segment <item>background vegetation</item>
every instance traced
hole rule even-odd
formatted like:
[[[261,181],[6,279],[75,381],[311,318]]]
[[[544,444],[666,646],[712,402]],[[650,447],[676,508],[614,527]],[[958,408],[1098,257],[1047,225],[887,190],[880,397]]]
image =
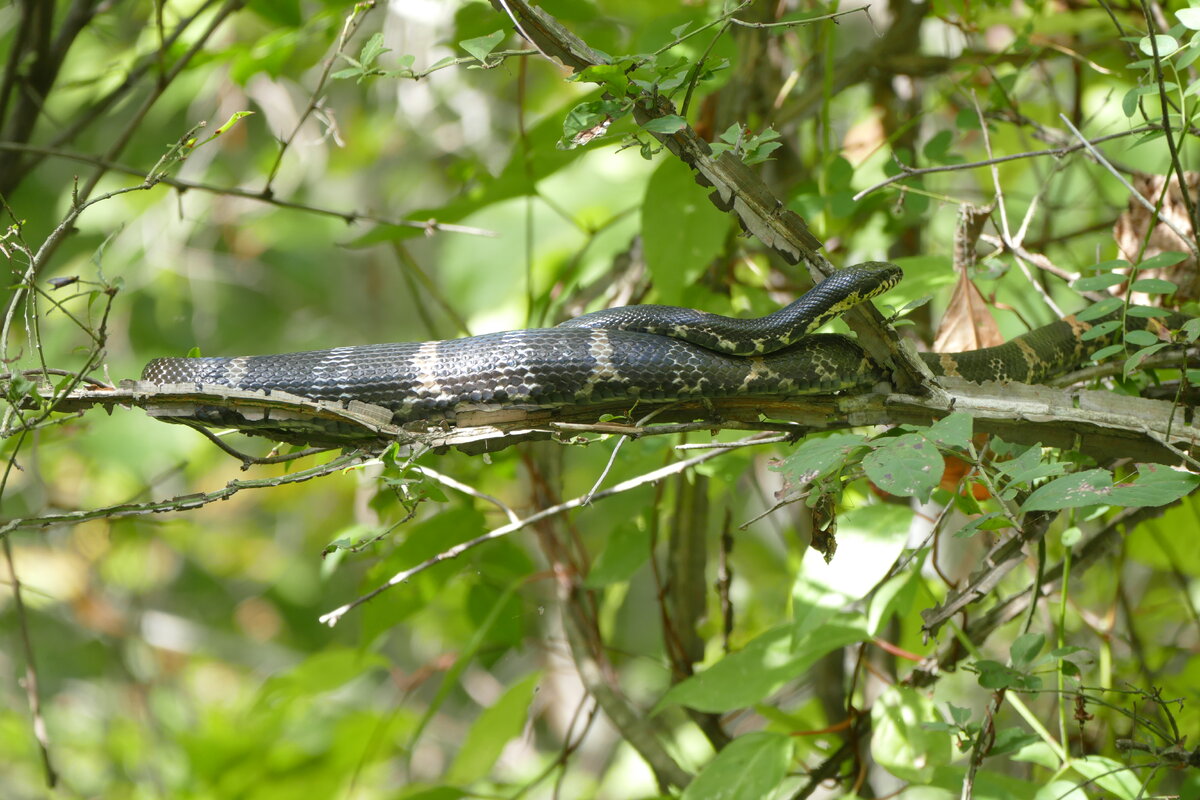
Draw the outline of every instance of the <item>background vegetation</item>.
[[[606,473],[615,440],[524,445],[487,457],[426,453],[412,469],[395,455],[341,469],[334,453],[247,469],[196,433],[129,410],[66,416],[18,406],[31,387],[15,380],[4,424],[3,518],[4,592],[0,594],[0,795],[139,798],[776,797],[1199,797],[1200,535],[1191,474],[1143,469],[1124,495],[1102,484],[1134,475],[1130,464],[970,438],[970,420],[958,415],[927,436],[978,470],[888,495],[864,476],[896,436],[865,444],[874,431],[695,453],[674,446],[709,441],[708,432],[627,441]],[[59,384],[133,377],[156,355],[261,353],[380,341],[434,339],[551,323],[599,305],[665,301],[732,314],[761,314],[805,290],[810,276],[744,235],[632,114],[619,89],[670,97],[696,132],[744,159],[811,226],[835,264],[886,258],[904,265],[907,279],[879,305],[935,298],[910,314],[912,338],[929,343],[961,267],[992,304],[1006,337],[1084,304],[1067,282],[1083,274],[1110,285],[1117,258],[1181,264],[1180,296],[1195,260],[1152,253],[1195,250],[1194,201],[1155,178],[1193,168],[1198,9],[1131,3],[752,3],[547,0],[546,11],[621,67],[575,79],[512,32],[509,4],[263,0],[126,2],[19,0],[0,8],[0,182],[10,276],[1,348],[10,369],[56,369]],[[589,492],[600,478],[613,492],[436,565],[325,626],[318,618],[454,545]],[[1111,229],[1131,197],[1118,176],[1143,181],[1154,208],[1171,208],[1184,237],[1150,242],[1151,224],[1131,222],[1133,247],[1119,253]],[[955,232],[962,209],[991,203],[986,222],[955,259]],[[837,552],[828,564],[807,543],[835,518]],[[182,512],[151,515],[141,503],[167,498]],[[943,621],[921,616],[945,601],[958,603]],[[1117,363],[1113,392],[1137,391]]]

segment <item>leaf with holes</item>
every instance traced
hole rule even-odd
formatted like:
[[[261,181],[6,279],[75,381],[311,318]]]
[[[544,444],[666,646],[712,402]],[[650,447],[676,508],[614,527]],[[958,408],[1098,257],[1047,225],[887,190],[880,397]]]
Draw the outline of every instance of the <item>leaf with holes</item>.
[[[1191,493],[1200,483],[1200,476],[1174,470],[1160,465],[1140,464],[1137,479],[1114,484],[1110,472],[1094,469],[1062,477],[1043,486],[1031,494],[1022,507],[1023,511],[1062,509],[1104,504],[1131,507],[1163,506]]]
[[[1127,507],[1162,506],[1181,498],[1195,490],[1200,483],[1200,476],[1176,470],[1166,466],[1154,464],[1138,464],[1138,478],[1131,483],[1126,481],[1116,485],[1112,492],[1111,503]]]
[[[772,466],[772,470],[783,473],[794,486],[803,486],[840,470],[854,452],[866,444],[866,437],[856,434],[836,433],[822,438],[813,438],[806,441],[791,455],[779,463]]]
[[[1089,341],[1109,335],[1121,327],[1122,323],[1118,320],[1111,320],[1097,324],[1083,333],[1081,337],[1082,341]]]
[[[973,430],[973,418],[967,412],[955,412],[933,424],[924,435],[940,447],[968,450]]]
[[[934,444],[919,434],[909,433],[891,439],[863,459],[863,465],[867,475],[880,489],[897,496],[914,496],[924,502],[938,485],[944,470],[944,463],[941,455]]]

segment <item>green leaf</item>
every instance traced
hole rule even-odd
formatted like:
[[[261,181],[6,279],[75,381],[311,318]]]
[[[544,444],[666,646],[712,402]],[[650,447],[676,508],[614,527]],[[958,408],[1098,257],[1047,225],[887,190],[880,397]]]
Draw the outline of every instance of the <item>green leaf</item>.
[[[867,476],[881,489],[897,496],[913,496],[925,502],[940,481],[945,468],[942,456],[934,445],[924,437],[918,434],[910,433],[886,440],[885,444],[864,457],[863,466]]]
[[[693,24],[689,21],[682,24],[671,29],[670,33],[673,39],[679,39],[688,29]]]
[[[629,79],[626,69],[618,64],[598,64],[587,67],[570,78],[571,81],[586,81],[601,84],[615,97],[623,97],[629,90]]]
[[[1022,507],[1022,511],[1055,510],[1067,508],[1074,508],[1107,503],[1112,484],[1112,475],[1104,470],[1094,469],[1063,476],[1042,486],[1029,495]]]
[[[772,795],[772,791],[785,779],[792,761],[792,742],[790,737],[780,733],[763,731],[747,734],[737,738],[724,747],[708,765],[688,784],[682,795],[682,800],[758,800]]]
[[[1118,484],[1113,489],[1111,503],[1128,507],[1152,507],[1165,505],[1183,497],[1195,490],[1200,483],[1200,476],[1156,464],[1138,464],[1138,476],[1135,482]]]
[[[1139,347],[1145,347],[1160,342],[1159,338],[1154,334],[1146,330],[1134,330],[1126,332],[1125,340],[1128,344]]]
[[[1139,42],[1139,49],[1145,54],[1149,56],[1155,55],[1155,48],[1159,57],[1165,57],[1175,52],[1179,47],[1179,43],[1174,37],[1164,34],[1158,34],[1153,37],[1145,36]]]
[[[953,534],[955,538],[967,538],[981,531],[991,531],[1012,527],[1012,523],[999,511],[991,511],[967,522]]]
[[[581,144],[585,144],[595,138],[604,134],[611,123],[629,113],[630,108],[623,102],[612,100],[585,101],[573,107],[566,115],[563,122],[563,136],[559,149],[569,149]]]
[[[909,571],[903,574],[897,575],[888,580],[870,596],[867,623],[868,630],[874,635],[880,635],[884,626],[894,617],[913,609],[919,588],[918,571]]]
[[[911,688],[893,685],[884,690],[872,706],[872,724],[871,753],[877,763],[892,774],[904,780],[919,784],[927,782],[936,766],[949,764],[953,757],[952,735],[946,731],[929,730],[924,723],[943,721],[932,701],[921,693]]]
[[[1082,538],[1082,530],[1077,526],[1071,526],[1063,531],[1061,538],[1062,543],[1065,548],[1073,548]]]
[[[246,7],[267,21],[281,28],[295,28],[301,26],[303,19],[299,0],[249,0]]]
[[[941,447],[963,450],[968,450],[973,432],[973,419],[969,413],[959,411],[952,414],[934,423],[924,435]]]
[[[1147,294],[1170,294],[1178,291],[1178,286],[1174,283],[1167,280],[1150,278],[1136,280],[1130,287],[1130,291],[1141,292]]]
[[[1059,478],[1041,487],[1030,495],[1022,507],[1023,511],[1062,509],[1104,504],[1128,507],[1150,507],[1168,504],[1192,492],[1200,482],[1200,476],[1174,470],[1160,465],[1139,464],[1137,480],[1114,484],[1110,472],[1094,469]]]
[[[488,776],[505,746],[509,741],[522,733],[537,686],[541,678],[541,672],[534,672],[513,685],[496,701],[483,711],[467,733],[446,776],[446,782],[462,785],[471,784]]]
[[[642,126],[643,129],[651,133],[666,134],[672,134],[682,129],[687,125],[686,120],[677,115],[667,115],[665,116],[652,119]]]
[[[1171,312],[1167,311],[1166,309],[1140,305],[1130,305],[1126,311],[1126,315],[1131,317],[1146,318],[1155,318],[1162,319],[1170,316]]]
[[[1145,796],[1141,782],[1138,778],[1137,773],[1130,769],[1128,765],[1099,755],[1092,755],[1073,759],[1069,763],[1071,768],[1087,779],[1093,781],[1101,788],[1113,794],[1121,800],[1137,800]]]
[[[692,284],[724,248],[731,223],[729,217],[715,208],[707,197],[707,191],[696,184],[692,171],[676,159],[665,159],[650,177],[642,206],[642,231],[645,260],[662,303],[675,305],[680,304],[684,287]]]
[[[1123,372],[1126,377],[1139,368],[1145,359],[1165,348],[1170,346],[1170,343],[1164,342],[1158,342],[1154,344],[1140,349],[1127,358],[1123,367]]]
[[[730,144],[735,144],[742,140],[742,127],[740,123],[734,122],[719,137],[721,140]]]
[[[819,659],[836,649],[869,639],[864,618],[860,614],[838,613],[802,636],[796,638],[794,625],[786,624],[770,629],[749,642],[742,650],[729,654],[706,669],[673,686],[656,705],[657,710],[677,703],[704,712],[723,713],[755,704],[801,675]]]
[[[854,452],[866,445],[866,437],[858,434],[842,433],[835,433],[825,437],[808,439],[791,455],[778,464],[772,465],[772,470],[784,473],[795,486],[802,486],[829,475],[840,470]]]
[[[1000,689],[1011,689],[1021,691],[1038,691],[1042,685],[1041,679],[1014,667],[1010,667],[999,662],[985,659],[974,662],[974,666],[978,674],[978,682],[981,687],[991,690]]]
[[[1181,72],[1188,69],[1200,56],[1200,44],[1194,38],[1192,43],[1188,46],[1180,53],[1176,55],[1175,62],[1175,68]],[[1189,96],[1194,94],[1200,90],[1200,81],[1190,83],[1185,91],[1185,96]]]
[[[1175,13],[1180,22],[1188,29],[1193,30],[1200,31],[1200,8],[1193,7],[1177,10]]]
[[[947,703],[948,710],[955,725],[959,727],[965,727],[969,722],[973,714],[970,708],[956,706],[952,703]]]
[[[250,111],[239,111],[233,113],[228,120],[205,139],[198,141],[193,140],[189,142],[189,148],[193,149],[198,148],[212,141],[227,131],[243,118],[253,115],[256,112]]]
[[[1026,633],[1017,637],[1010,646],[1010,656],[1014,669],[1027,669],[1033,665],[1045,644],[1045,635],[1041,633]]]
[[[987,752],[987,757],[993,757],[1013,753],[1030,744],[1040,741],[1040,737],[1016,727],[1008,727],[997,731],[992,747]]]
[[[1125,348],[1123,345],[1118,344],[1116,345],[1110,345],[1099,350],[1092,354],[1092,360],[1099,362],[1111,356],[1124,352]]]
[[[1072,283],[1072,287],[1080,291],[1093,291],[1102,290],[1121,283],[1128,279],[1125,275],[1118,273],[1105,273],[1107,274],[1095,275],[1078,279]]]
[[[263,686],[261,692],[264,697],[273,697],[283,694],[302,697],[320,694],[337,688],[376,669],[386,669],[389,663],[381,655],[343,647],[334,647],[316,653],[306,659],[286,673],[271,677]]]
[[[390,50],[384,47],[384,38],[382,33],[376,33],[368,39],[361,50],[359,60],[362,66],[368,68],[372,66],[374,61],[383,53]]]
[[[584,582],[587,588],[596,589],[615,583],[625,582],[631,578],[638,568],[648,561],[650,554],[651,531],[647,526],[639,524],[636,520],[629,520],[618,525],[607,539],[604,549],[594,563]]]
[[[925,145],[922,151],[927,159],[939,163],[947,163],[948,152],[953,140],[953,134],[948,130],[943,129],[932,136]]]
[[[1124,114],[1127,118],[1131,118],[1137,113],[1138,107],[1139,95],[1135,88],[1126,92],[1122,99],[1121,107]]]
[[[1085,331],[1080,337],[1082,341],[1089,341],[1107,336],[1122,328],[1122,322],[1119,320],[1110,320],[1097,324]]]
[[[505,30],[498,30],[488,35],[469,39],[459,42],[459,46],[482,63],[488,65],[487,58],[504,39],[506,35]]]
[[[1123,301],[1118,298],[1107,298],[1084,309],[1074,316],[1081,321],[1090,321],[1107,315],[1118,309],[1123,305]]]
[[[1138,264],[1136,270],[1144,270],[1159,269],[1173,266],[1183,261],[1188,258],[1186,253],[1175,251],[1167,251],[1151,257]]]

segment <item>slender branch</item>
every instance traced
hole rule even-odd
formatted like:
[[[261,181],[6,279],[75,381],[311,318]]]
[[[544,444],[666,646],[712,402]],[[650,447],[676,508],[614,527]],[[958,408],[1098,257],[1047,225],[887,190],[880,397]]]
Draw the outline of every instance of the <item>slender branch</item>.
[[[191,190],[251,200],[281,208],[343,219],[348,224],[364,221],[390,226],[418,228],[430,233],[437,231],[460,233],[490,237],[498,236],[497,232],[491,230],[448,223],[440,223],[433,219],[421,221],[391,218],[362,212],[333,209],[280,199],[271,194],[237,187],[219,186],[189,180],[167,175],[157,175],[154,182],[173,187],[183,192]],[[40,154],[95,165],[107,171],[117,172],[145,179],[150,178],[144,170],[99,157],[67,150],[29,145],[7,141],[0,141],[0,151],[10,150]]]
[[[1090,146],[1138,134],[1161,130],[1161,126],[1151,125],[1140,127],[1087,140],[1077,133],[1081,143],[996,157],[965,163],[918,168],[908,166],[894,159],[893,163],[900,169],[900,173],[878,182],[856,193],[852,198],[857,201],[880,189],[909,178],[938,173],[966,171],[1013,161],[1050,156],[1056,158],[1061,158],[1080,150],[1087,150],[1099,160],[1097,152]]]
[[[1065,115],[1060,114],[1060,118],[1099,164],[1105,167],[1129,192],[1132,198],[1139,203],[1150,212],[1153,218],[1158,218],[1161,223],[1167,225],[1180,239],[1188,245],[1194,256],[1200,257],[1200,249],[1194,236],[1188,236],[1169,215],[1159,216],[1156,208],[1122,175],[1103,156],[1094,146],[1099,140],[1088,141],[1082,134],[1070,121]],[[1186,182],[1181,182],[1180,189],[1186,196],[1188,192]]]
[[[755,29],[767,29],[792,28],[816,22],[834,20],[840,17],[864,11],[869,17],[870,13],[870,5],[863,5],[855,8],[822,15],[800,19],[769,23],[751,22],[730,17],[729,21],[732,25]]]
[[[173,81],[178,77],[197,54],[201,52],[208,41],[216,32],[227,18],[242,7],[246,0],[226,0],[214,14],[208,25],[179,59],[174,64],[155,84],[153,89],[138,108],[129,117],[125,127],[112,141],[105,156],[105,160],[115,159],[141,127],[146,116]],[[79,197],[85,199],[89,197],[106,171],[101,169],[95,172],[79,191]]]
[[[498,498],[484,492],[428,467],[414,465],[413,469],[423,475],[445,486],[493,504],[501,510],[513,524],[521,520],[514,510]]]
[[[221,489],[207,493],[197,493],[177,496],[169,499],[142,503],[126,503],[86,510],[13,519],[0,526],[0,538],[7,538],[12,531],[24,528],[46,527],[61,524],[75,524],[95,519],[111,519],[181,511],[199,508],[214,502],[227,499],[243,490],[265,488],[303,482],[334,473],[363,460],[364,456],[358,452],[351,452],[334,459],[322,465],[272,478],[230,481]]]
[[[269,196],[273,193],[272,184],[281,166],[286,152],[309,118],[318,109],[321,95],[339,55],[345,48],[364,20],[366,16],[375,6],[375,0],[358,0],[345,20],[334,51],[326,61],[316,86],[305,109],[301,114],[290,134],[281,141],[279,150],[265,182],[261,194]]]
[[[24,687],[32,719],[33,732],[41,758],[46,784],[49,788],[54,788],[58,783],[57,773],[51,760],[49,736],[42,711],[35,654],[28,626],[28,620],[22,592],[22,586],[14,561],[11,542],[6,536],[2,541],[4,557],[11,577],[11,589],[20,636],[21,646],[25,661]]]
[[[240,451],[224,442],[221,437],[205,428],[196,426],[195,429],[207,438],[216,446],[224,452],[241,461],[243,471],[248,470],[251,465],[266,465],[290,462],[314,455],[330,451],[328,447],[314,447],[296,452],[273,456],[260,457],[247,454]]]
[[[1177,144],[1171,131],[1169,101],[1165,86],[1154,16],[1146,0],[1142,0],[1141,5],[1148,28],[1148,38],[1151,46],[1154,77],[1157,84],[1160,103],[1161,123],[1171,159],[1172,168],[1178,181],[1182,200],[1192,227],[1192,236],[1186,239],[1194,255],[1200,255],[1200,220],[1197,216],[1197,209],[1184,172]]]
[[[503,537],[547,518],[584,506],[587,500],[593,502],[615,496],[644,485],[652,484],[671,475],[677,474],[727,452],[722,449],[674,463],[592,494],[578,497],[543,509],[531,515],[454,546],[411,568],[394,574],[389,580],[375,589],[336,609],[321,616],[319,621],[331,627],[337,624],[347,612],[395,586],[406,582],[416,575],[442,562],[456,558],[466,552],[487,542]]]

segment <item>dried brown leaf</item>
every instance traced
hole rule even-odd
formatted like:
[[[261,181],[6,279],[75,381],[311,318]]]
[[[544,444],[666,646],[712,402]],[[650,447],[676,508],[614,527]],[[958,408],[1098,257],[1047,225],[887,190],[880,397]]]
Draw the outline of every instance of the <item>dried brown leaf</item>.
[[[962,352],[1002,344],[1004,339],[991,313],[989,305],[973,282],[967,277],[965,272],[960,272],[951,298],[940,325],[932,348],[937,352]]]

